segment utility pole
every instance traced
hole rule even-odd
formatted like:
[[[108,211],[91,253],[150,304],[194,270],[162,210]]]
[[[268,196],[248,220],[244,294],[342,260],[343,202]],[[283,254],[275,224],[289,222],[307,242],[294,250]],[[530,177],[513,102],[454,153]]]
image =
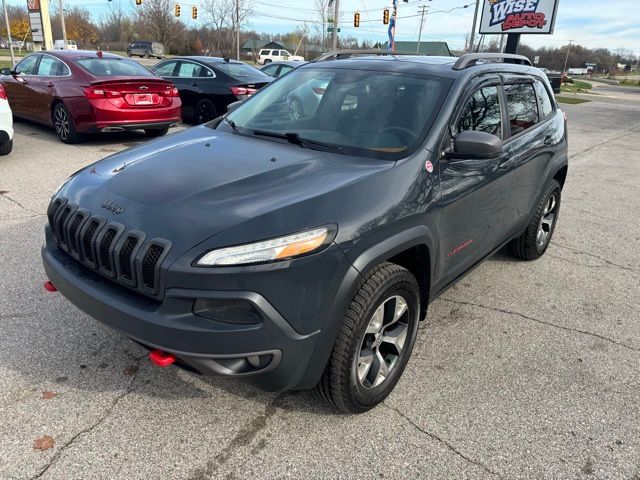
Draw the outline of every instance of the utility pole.
[[[476,4],[475,9],[472,26],[469,43],[468,50],[469,52],[473,52],[474,41],[475,37],[476,26],[478,14],[480,4],[480,0],[476,0]]]
[[[67,50],[67,39],[65,22],[64,13],[63,0],[59,0],[60,15],[61,21],[62,36],[63,36],[64,45],[63,49]]]
[[[9,47],[10,45],[10,52],[12,64],[13,67],[16,64],[15,59],[14,52],[12,42],[10,27],[10,21],[9,21],[7,9],[6,4],[6,0],[2,0],[5,20],[7,32]]]
[[[236,25],[236,60],[240,61],[240,21],[239,17],[240,13],[240,6],[239,4],[240,0],[236,0],[235,3]]]
[[[423,30],[424,17],[429,7],[425,5],[419,7],[419,12],[417,12],[421,15],[419,32],[417,46],[416,53],[420,53],[419,51],[420,47],[422,30]]]
[[[573,40],[569,40],[569,41],[566,58],[565,59],[564,66],[562,72],[562,74],[565,74],[567,67],[569,56],[570,51]]]
[[[504,52],[504,50],[505,36],[504,33],[501,37],[499,47],[499,52],[502,53]]]
[[[333,51],[337,50],[338,46],[338,42],[339,14],[339,0],[335,0],[334,3],[333,31],[332,34],[332,49]]]

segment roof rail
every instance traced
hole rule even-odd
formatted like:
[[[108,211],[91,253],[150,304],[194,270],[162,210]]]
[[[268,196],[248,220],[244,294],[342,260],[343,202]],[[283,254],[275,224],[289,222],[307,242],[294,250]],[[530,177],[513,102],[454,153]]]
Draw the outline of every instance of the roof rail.
[[[522,65],[532,66],[531,61],[526,56],[514,54],[502,53],[470,53],[460,56],[453,66],[453,70],[461,70],[477,64],[477,62],[482,60],[495,62],[498,61],[505,61],[505,63],[518,63]]]
[[[349,58],[359,55],[377,55],[400,56],[417,56],[422,54],[411,52],[392,51],[376,49],[347,49],[343,50],[337,50],[328,52],[323,54],[314,60],[315,62],[338,59]]]

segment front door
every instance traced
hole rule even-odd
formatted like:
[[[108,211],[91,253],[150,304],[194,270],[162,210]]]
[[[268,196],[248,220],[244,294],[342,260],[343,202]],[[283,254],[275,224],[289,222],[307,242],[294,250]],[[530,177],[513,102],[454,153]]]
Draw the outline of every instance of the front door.
[[[452,282],[495,248],[503,226],[509,188],[509,183],[501,166],[505,158],[458,159],[454,157],[440,159],[439,168],[442,193],[442,213],[440,223],[440,244],[436,282],[442,287]],[[457,133],[467,130],[478,130],[504,138],[503,108],[500,92],[500,78],[492,77],[477,82],[463,98],[452,123],[451,130],[454,138]]]
[[[14,114],[28,118],[32,117],[32,92],[30,84],[37,71],[37,66],[41,55],[36,54],[34,55],[29,55],[16,65],[14,69],[14,74],[3,82],[9,103]]]

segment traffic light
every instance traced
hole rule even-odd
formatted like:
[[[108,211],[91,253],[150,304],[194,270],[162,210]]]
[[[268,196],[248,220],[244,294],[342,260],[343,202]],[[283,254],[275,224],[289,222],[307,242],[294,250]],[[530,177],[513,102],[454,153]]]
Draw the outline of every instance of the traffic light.
[[[175,7],[175,16],[178,17],[180,16],[181,12],[181,8],[179,4],[176,4]],[[135,0],[137,1],[139,0]]]
[[[197,13],[197,8],[198,7],[194,6],[192,8],[192,19],[197,19],[198,11]]]
[[[389,25],[389,9],[387,8],[385,8],[383,12],[383,24],[387,25],[388,23]]]
[[[142,5],[142,0],[135,0],[136,6],[138,6]]]
[[[354,27],[359,27],[360,21],[360,16],[359,12],[355,12],[354,17]]]

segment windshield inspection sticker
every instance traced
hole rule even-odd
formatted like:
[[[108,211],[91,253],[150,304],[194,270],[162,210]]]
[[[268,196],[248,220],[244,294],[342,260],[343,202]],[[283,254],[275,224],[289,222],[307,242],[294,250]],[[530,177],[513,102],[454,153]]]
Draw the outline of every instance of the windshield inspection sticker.
[[[427,160],[425,164],[425,169],[426,167],[427,172],[432,173],[433,171],[433,166],[432,162]]]

